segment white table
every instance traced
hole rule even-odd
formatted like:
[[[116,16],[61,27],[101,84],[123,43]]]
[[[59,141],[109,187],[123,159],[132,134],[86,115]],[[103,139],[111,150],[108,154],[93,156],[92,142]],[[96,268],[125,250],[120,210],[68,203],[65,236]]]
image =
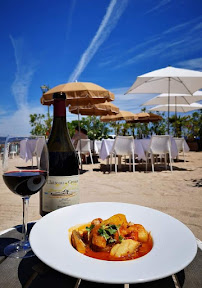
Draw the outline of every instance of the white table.
[[[172,159],[173,159],[177,158],[178,154],[178,151],[176,143],[174,138],[172,136],[171,138],[171,153]],[[151,139],[139,139],[136,141],[140,141],[142,146],[143,146],[143,147],[145,154],[147,150],[148,151]],[[189,150],[189,148],[185,140],[185,152],[188,152]]]
[[[184,140],[184,150],[186,153],[190,151],[190,149],[185,139]]]
[[[36,156],[38,162],[38,157],[40,157],[42,150],[44,146],[44,138],[38,138],[34,139],[25,139],[21,141],[20,142],[20,156],[21,158],[26,160],[26,162],[29,160],[33,160],[33,156]]]
[[[146,161],[146,151],[148,151],[151,139],[134,139],[135,150],[134,151],[137,156],[138,160],[142,160]],[[99,155],[99,157],[103,160],[107,159],[109,156],[113,146],[115,139],[104,139],[102,140],[101,149]],[[171,137],[171,155],[174,160],[178,155],[178,151],[176,143],[174,139],[174,138]],[[189,151],[189,147],[185,140],[185,152],[187,152]]]
[[[20,156],[21,158],[26,160],[26,163],[28,160],[32,160],[33,154],[35,150],[37,141],[37,139],[33,139],[29,140],[25,139],[21,141],[20,142]]]
[[[91,150],[96,154],[99,154],[100,150],[101,150],[102,140],[91,140],[90,143]]]
[[[106,158],[109,156],[113,146],[115,139],[103,139],[102,141],[101,148],[99,156],[102,160],[108,159]],[[138,160],[146,160],[145,152],[141,141],[143,141],[140,139],[134,139],[134,142],[135,146],[134,151],[137,156]],[[148,146],[150,142],[150,139],[145,139],[148,140]]]

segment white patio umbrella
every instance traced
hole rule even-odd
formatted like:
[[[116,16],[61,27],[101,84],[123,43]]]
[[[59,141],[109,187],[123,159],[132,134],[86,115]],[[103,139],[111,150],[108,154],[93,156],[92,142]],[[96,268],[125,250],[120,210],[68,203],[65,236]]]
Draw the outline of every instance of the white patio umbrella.
[[[168,104],[169,99],[168,98],[170,95],[170,104],[189,104],[202,100],[202,91],[195,91],[197,92],[193,93],[193,96],[189,94],[183,94],[171,93],[169,96],[168,93],[162,93],[144,103],[140,106],[144,106],[161,105]]]
[[[176,111],[176,107],[177,107],[177,111],[180,112],[185,113],[190,111],[202,109],[202,104],[196,103],[193,103],[189,104],[173,104],[167,105],[169,104],[159,105],[154,107],[148,110],[153,111],[168,111],[168,107],[169,105],[169,109],[171,112],[175,112]]]
[[[168,92],[168,104],[167,108],[168,114],[168,120],[169,118],[170,98],[170,94],[176,93],[180,93],[187,94],[191,95],[202,87],[202,72],[192,70],[176,68],[170,66],[165,68],[164,68],[138,76],[136,80],[131,87],[125,94],[132,93],[130,94],[139,93],[163,93]],[[169,120],[168,122],[168,135],[169,133]]]

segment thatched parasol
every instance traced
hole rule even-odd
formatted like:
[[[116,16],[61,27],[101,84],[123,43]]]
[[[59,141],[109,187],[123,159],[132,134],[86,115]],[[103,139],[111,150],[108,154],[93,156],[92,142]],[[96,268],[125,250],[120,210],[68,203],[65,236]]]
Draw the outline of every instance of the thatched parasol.
[[[113,104],[108,102],[104,102],[106,103],[102,103],[93,105],[90,104],[86,106],[71,106],[69,107],[69,111],[74,114],[89,115],[101,116],[104,115],[111,115],[118,114],[119,112],[119,108]]]
[[[142,123],[157,122],[163,119],[162,116],[152,113],[137,113],[136,116],[137,114],[137,119],[126,121],[129,123]],[[144,116],[146,117],[144,117],[143,114],[148,114]]]
[[[41,104],[45,105],[49,105],[53,104],[53,94],[57,92],[64,92],[66,95],[66,106],[70,105],[75,106],[82,105],[95,104],[102,103],[106,101],[113,101],[114,99],[114,94],[109,91],[106,89],[96,84],[88,82],[72,82],[70,83],[62,84],[54,87],[42,95],[41,100]]]
[[[101,119],[102,122],[108,122],[122,120],[132,120],[136,119],[136,114],[133,113],[128,111],[119,111],[119,113],[115,115],[102,116]]]

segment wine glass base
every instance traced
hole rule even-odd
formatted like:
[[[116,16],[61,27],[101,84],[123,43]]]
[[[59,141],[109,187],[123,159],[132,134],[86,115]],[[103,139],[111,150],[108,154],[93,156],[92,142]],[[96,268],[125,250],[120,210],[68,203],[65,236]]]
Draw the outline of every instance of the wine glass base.
[[[5,255],[13,258],[27,258],[35,256],[35,255],[31,249],[31,247],[29,241],[20,241],[13,243],[4,248],[4,253]]]

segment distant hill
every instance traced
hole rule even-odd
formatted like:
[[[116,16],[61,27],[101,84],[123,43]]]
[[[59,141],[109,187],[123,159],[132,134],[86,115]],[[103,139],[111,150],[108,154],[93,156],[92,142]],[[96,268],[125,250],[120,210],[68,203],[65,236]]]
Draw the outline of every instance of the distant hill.
[[[0,137],[0,144],[4,144],[6,139],[6,136],[2,137]]]

